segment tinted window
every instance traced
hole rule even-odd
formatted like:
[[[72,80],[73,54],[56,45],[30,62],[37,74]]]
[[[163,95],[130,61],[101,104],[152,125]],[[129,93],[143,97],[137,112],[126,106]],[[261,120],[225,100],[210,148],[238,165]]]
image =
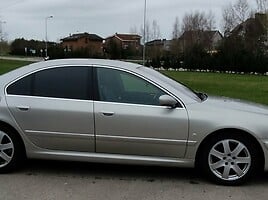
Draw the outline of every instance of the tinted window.
[[[31,86],[32,76],[29,76],[25,77],[17,81],[12,84],[7,88],[7,92],[8,94],[21,95],[30,95],[31,93]]]
[[[147,67],[143,67],[139,68],[141,71],[151,75],[152,76],[153,76],[157,79],[162,80],[160,81],[164,82],[182,93],[185,95],[189,96],[189,97],[194,99],[198,101],[200,101],[200,99],[196,94],[194,91],[189,88],[188,88],[183,84],[178,82],[167,76],[166,76],[159,72]]]
[[[97,68],[97,74],[100,100],[103,101],[115,102],[124,103],[142,104],[149,105],[159,105],[159,97],[165,93],[157,87],[141,78],[126,72],[112,69],[104,68]]]
[[[18,81],[9,86],[7,91],[9,94],[24,95],[40,96],[45,97],[64,98],[75,99],[82,99],[84,100],[91,99],[90,91],[91,91],[90,81],[91,79],[91,68],[87,67],[61,67],[57,68],[49,69],[37,72]]]

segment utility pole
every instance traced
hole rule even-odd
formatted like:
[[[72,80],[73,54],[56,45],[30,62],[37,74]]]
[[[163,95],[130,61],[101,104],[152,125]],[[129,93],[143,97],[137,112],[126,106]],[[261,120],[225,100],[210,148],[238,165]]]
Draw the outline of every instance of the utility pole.
[[[50,19],[54,17],[52,15],[50,16],[45,17],[45,58],[49,57],[48,56],[48,45],[47,42],[48,44],[47,30],[47,23],[48,19]]]
[[[144,42],[143,47],[143,65],[145,65],[146,53],[146,18],[147,4],[146,0],[145,0],[144,5],[144,23],[143,38],[143,44]]]

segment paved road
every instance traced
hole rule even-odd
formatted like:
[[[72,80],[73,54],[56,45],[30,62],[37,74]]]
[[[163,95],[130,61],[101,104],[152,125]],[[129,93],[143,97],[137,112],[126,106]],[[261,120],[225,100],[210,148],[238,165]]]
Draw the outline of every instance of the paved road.
[[[41,61],[44,59],[40,57],[23,57],[9,56],[0,56],[0,59],[9,60],[14,60],[23,61],[27,61],[34,62]]]
[[[235,187],[218,186],[210,183],[203,178],[198,177],[197,172],[192,169],[162,168],[158,167],[125,166],[119,165],[97,164],[43,161],[29,161],[24,168],[11,174],[6,174],[0,175],[0,200],[21,200],[25,199],[30,200],[89,200],[96,199],[105,200],[112,199],[117,200],[126,199],[130,200],[134,199],[143,200],[178,200],[182,199],[207,200],[231,199],[240,200],[258,200],[260,199],[267,200],[268,192],[268,174],[265,174],[261,177],[257,178],[248,184],[243,186]]]

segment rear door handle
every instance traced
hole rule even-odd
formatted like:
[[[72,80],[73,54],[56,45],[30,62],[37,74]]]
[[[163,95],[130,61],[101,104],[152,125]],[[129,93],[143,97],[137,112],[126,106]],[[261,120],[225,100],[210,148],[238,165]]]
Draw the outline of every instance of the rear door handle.
[[[112,116],[116,113],[113,112],[110,112],[102,111],[104,112],[100,112],[105,116]]]
[[[17,106],[16,108],[20,110],[21,111],[27,111],[31,108],[28,106]]]

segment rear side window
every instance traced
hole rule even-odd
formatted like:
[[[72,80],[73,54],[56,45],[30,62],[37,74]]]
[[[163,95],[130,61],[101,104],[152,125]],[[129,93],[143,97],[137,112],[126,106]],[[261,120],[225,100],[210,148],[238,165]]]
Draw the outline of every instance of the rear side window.
[[[12,84],[7,88],[7,92],[8,94],[21,95],[31,95],[31,88],[32,76],[27,76],[17,81]]]
[[[11,85],[7,89],[7,93],[15,95],[26,95],[46,97],[60,98],[77,99],[85,100],[92,99],[92,87],[91,83],[92,71],[90,67],[59,67],[57,68],[48,69],[41,71],[37,72],[21,79]]]
[[[57,68],[46,70],[41,71],[36,73],[34,79],[33,96],[51,97],[61,98],[80,99],[88,99],[89,93],[88,94],[89,89],[88,78],[89,75],[87,67],[69,67],[65,68]]]

